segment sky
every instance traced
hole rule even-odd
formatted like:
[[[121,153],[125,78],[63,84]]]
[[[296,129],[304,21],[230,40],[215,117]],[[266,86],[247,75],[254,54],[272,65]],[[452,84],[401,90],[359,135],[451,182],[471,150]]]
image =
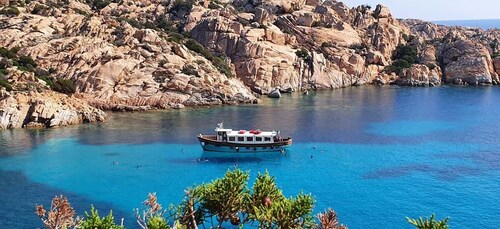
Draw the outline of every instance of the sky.
[[[448,20],[461,20],[484,19],[500,19],[500,0],[340,0],[347,4],[350,7],[366,4],[371,5],[374,9],[377,4],[382,4],[388,6],[391,10],[392,14],[397,18],[413,18],[431,21]]]

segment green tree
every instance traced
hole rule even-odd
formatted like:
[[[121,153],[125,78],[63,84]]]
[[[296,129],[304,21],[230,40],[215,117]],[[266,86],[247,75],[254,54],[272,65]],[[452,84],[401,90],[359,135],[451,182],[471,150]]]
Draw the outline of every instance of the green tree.
[[[80,228],[83,229],[122,229],[125,227],[117,225],[114,221],[114,217],[111,210],[107,216],[101,218],[98,213],[98,211],[93,207],[95,206],[91,206],[90,214],[87,212],[85,212],[85,217],[81,224]]]
[[[227,171],[224,177],[215,180],[207,184],[203,184],[195,188],[195,195],[200,201],[201,208],[206,215],[211,218],[215,216],[219,227],[225,222],[231,220],[235,225],[239,220],[239,213],[244,210],[245,200],[249,194],[249,191],[247,187],[247,183],[249,178],[249,172],[244,172],[238,169],[231,171]]]
[[[251,191],[247,187],[247,183],[249,176],[249,172],[244,172],[236,168],[235,170],[226,172],[225,177],[214,180],[210,183],[201,185],[195,188],[195,195],[199,201],[201,210],[206,216],[211,218],[215,216],[219,227],[225,222],[229,221],[234,225],[250,223],[258,223],[261,228],[310,228],[313,224],[312,210],[314,205],[314,199],[311,195],[307,195],[302,193],[293,198],[287,198],[282,194],[282,190],[278,188],[275,182],[275,178],[269,175],[269,173],[259,174]]]
[[[411,45],[399,45],[393,53],[392,60],[393,58],[393,63],[385,68],[385,71],[389,73],[394,72],[398,74],[400,74],[403,69],[409,68],[414,64],[418,62],[418,56],[417,49],[415,46]]]
[[[418,229],[447,229],[449,228],[448,223],[449,218],[448,217],[443,220],[439,220],[441,221],[435,219],[435,214],[431,214],[430,218],[423,218],[421,217],[417,219],[412,219],[408,217],[406,217],[407,221]]]
[[[10,91],[14,90],[13,89],[9,82],[8,81],[0,78],[0,87],[4,87],[6,89],[4,90]]]
[[[273,202],[279,202],[284,200],[285,198],[281,190],[277,186],[275,182],[275,178],[269,175],[267,171],[263,174],[259,173],[253,187],[252,193],[249,199],[246,203],[246,211],[248,215],[248,220],[253,221],[259,221],[263,225],[271,225],[273,221],[273,218],[271,214],[271,206]]]

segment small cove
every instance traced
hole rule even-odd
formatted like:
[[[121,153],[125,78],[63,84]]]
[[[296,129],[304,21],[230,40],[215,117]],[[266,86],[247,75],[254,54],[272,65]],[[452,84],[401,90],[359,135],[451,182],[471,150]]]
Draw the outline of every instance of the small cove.
[[[413,88],[369,86],[314,93],[307,96],[299,94],[286,95],[279,100],[264,99],[261,105],[221,106],[208,109],[204,108],[136,113],[114,113],[106,123],[42,130],[0,130],[0,178],[0,198],[3,202],[0,211],[0,228],[32,228],[42,226],[34,213],[34,204],[49,204],[50,198],[59,194],[66,194],[80,215],[92,204],[104,211],[113,209],[117,218],[124,218],[128,228],[136,228],[132,209],[140,207],[148,192],[157,192],[161,203],[166,206],[179,203],[186,187],[212,180],[234,166],[251,171],[252,179],[260,172],[268,171],[277,178],[277,182],[287,196],[295,195],[302,190],[316,197],[316,211],[331,207],[337,211],[341,221],[353,228],[371,228],[375,225],[381,225],[385,228],[408,228],[404,216],[416,217],[436,213],[438,217],[451,216],[450,226],[454,228],[491,228],[498,224],[500,181],[500,144],[497,140],[500,127],[499,87],[461,87]],[[250,129],[279,129],[283,134],[294,138],[294,143],[285,156],[279,154],[251,155],[232,155],[202,152],[195,137],[199,133],[210,133],[221,120],[228,127]]]

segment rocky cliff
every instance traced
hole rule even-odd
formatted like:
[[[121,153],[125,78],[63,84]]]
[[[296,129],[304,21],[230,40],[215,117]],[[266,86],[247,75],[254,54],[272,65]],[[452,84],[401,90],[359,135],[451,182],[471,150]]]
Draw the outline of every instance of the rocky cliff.
[[[161,0],[123,1],[103,0],[36,0],[27,4],[23,1],[2,1],[3,8],[0,12],[0,59],[0,85],[10,91],[0,104],[0,128],[26,126],[38,123],[47,126],[71,124],[80,121],[98,121],[104,119],[101,110],[138,110],[257,102],[256,96],[268,93],[277,88],[283,91],[327,89],[375,83],[411,86],[433,86],[445,83],[474,85],[481,84],[498,84],[500,69],[499,46],[500,30],[487,30],[441,26],[418,20],[399,20],[394,18],[388,8],[381,5],[374,7],[364,5],[351,8],[339,1],[331,0],[239,0],[229,1]],[[72,111],[72,115],[65,115],[69,121],[47,121],[47,115],[38,119],[15,104],[31,107],[36,105],[42,97],[46,103],[67,104],[65,108],[50,105],[51,109]],[[53,91],[58,91],[71,95],[66,97]],[[13,116],[16,105],[19,114]],[[11,118],[24,115],[23,121],[19,118]]]

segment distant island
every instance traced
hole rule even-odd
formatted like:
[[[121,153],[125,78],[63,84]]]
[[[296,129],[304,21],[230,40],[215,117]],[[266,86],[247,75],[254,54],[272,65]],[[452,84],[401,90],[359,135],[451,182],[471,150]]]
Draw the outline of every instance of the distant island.
[[[390,9],[382,5],[362,5],[351,8],[342,2],[333,0],[205,1],[181,0],[172,1],[50,0],[18,1],[0,0],[0,128],[43,127],[63,126],[85,122],[98,122],[106,119],[105,110],[130,111],[157,109],[180,109],[186,106],[208,106],[222,104],[259,103],[258,97],[276,91],[284,93],[296,91],[323,90],[370,84],[431,87],[443,84],[472,85],[496,85],[500,83],[500,30],[441,26],[434,23],[412,19],[399,20],[393,17]]]
[[[478,20],[451,20],[437,21],[433,21],[433,23],[435,23],[439,25],[452,26],[461,26],[466,27],[481,28],[486,30],[489,29],[499,29],[500,27],[500,19],[482,19]]]

